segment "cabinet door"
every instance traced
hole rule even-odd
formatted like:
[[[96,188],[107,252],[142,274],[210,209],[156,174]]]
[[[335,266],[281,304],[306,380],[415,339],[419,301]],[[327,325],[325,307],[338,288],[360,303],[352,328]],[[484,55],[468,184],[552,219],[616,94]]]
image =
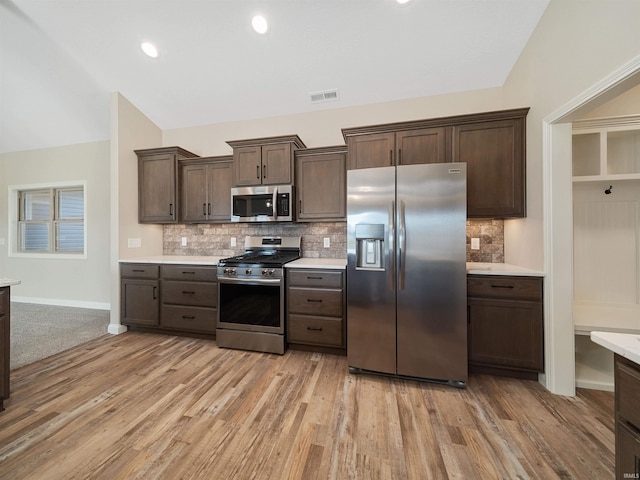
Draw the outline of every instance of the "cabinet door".
[[[247,147],[240,147],[234,148],[233,157],[233,171],[234,185],[238,186],[245,185],[254,185],[261,184],[262,175],[261,158],[261,146],[249,146]]]
[[[10,379],[10,304],[9,300],[10,294],[10,287],[2,287],[0,290],[0,411],[3,410],[2,401],[10,397],[10,387],[9,383]]]
[[[175,154],[158,154],[143,157],[139,157],[138,163],[139,185],[139,223],[177,223],[176,204],[176,190],[177,162]]]
[[[231,214],[231,195],[230,191],[232,182],[232,162],[218,162],[213,164],[208,165],[207,176],[207,189],[208,193],[207,200],[207,217],[209,221],[229,221]]]
[[[325,154],[300,157],[296,161],[295,171],[298,200],[298,212],[297,219],[306,221],[323,220],[342,220],[346,218],[346,159],[344,154]]]
[[[443,127],[433,128],[405,131],[396,133],[397,165],[421,164],[430,163],[442,163],[446,162],[448,158],[447,145],[447,134],[451,128]]]
[[[126,325],[143,326],[154,326],[159,325],[159,285],[157,281],[153,280],[123,279],[121,282],[121,322]]]
[[[458,125],[453,127],[453,162],[467,162],[467,191],[468,217],[525,217],[524,119],[514,119]]]
[[[207,168],[206,164],[196,164],[194,165],[183,165],[181,168],[181,185],[182,221],[189,223],[193,223],[204,222],[207,218]]]
[[[348,149],[348,169],[355,169],[390,166],[394,165],[395,133],[381,133],[377,134],[371,134],[348,137],[347,141]]]
[[[543,335],[542,304],[537,302],[491,299],[468,298],[468,309],[469,362],[473,364],[539,371],[543,371]]]
[[[615,453],[616,479],[622,479],[626,478],[635,479],[640,478],[640,432],[627,426],[623,421],[617,421],[615,429]]]
[[[271,185],[276,184],[290,184],[292,181],[291,173],[292,165],[292,152],[290,144],[275,144],[262,146],[262,183]]]

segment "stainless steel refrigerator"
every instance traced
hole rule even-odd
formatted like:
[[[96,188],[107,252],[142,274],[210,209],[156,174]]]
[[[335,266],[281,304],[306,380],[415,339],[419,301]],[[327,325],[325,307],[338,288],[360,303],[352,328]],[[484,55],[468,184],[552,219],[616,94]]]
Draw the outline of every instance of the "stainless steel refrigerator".
[[[464,388],[467,380],[466,251],[466,163],[439,163],[349,170],[347,177],[348,192],[347,203],[347,351],[349,368],[352,373],[372,372],[430,380]]]

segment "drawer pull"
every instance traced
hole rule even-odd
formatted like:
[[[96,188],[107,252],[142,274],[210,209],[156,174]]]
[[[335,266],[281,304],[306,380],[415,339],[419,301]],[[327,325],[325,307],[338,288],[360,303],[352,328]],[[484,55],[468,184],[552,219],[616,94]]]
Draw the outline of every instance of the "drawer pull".
[[[492,288],[499,288],[512,289],[515,287],[512,285],[491,285]]]
[[[191,315],[182,315],[182,318],[185,319],[191,320],[195,319],[195,316]]]
[[[143,273],[147,270],[143,269],[134,269],[131,271],[138,273]]]
[[[321,331],[324,329],[321,327],[313,327],[309,326],[308,325],[307,330],[312,331]]]
[[[195,293],[195,291],[182,291],[183,294],[194,295]]]
[[[182,274],[195,274],[195,271],[182,271]]]
[[[307,279],[310,280],[321,280],[324,278],[321,276],[307,276]]]
[[[320,299],[307,299],[307,302],[313,302],[320,303],[323,301]]]

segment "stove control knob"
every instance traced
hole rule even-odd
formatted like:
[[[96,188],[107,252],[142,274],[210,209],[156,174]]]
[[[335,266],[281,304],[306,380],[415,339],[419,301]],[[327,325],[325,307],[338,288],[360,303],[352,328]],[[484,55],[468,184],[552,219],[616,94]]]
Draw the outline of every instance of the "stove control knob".
[[[262,270],[261,274],[264,276],[268,275],[268,270],[264,269],[266,270]]]
[[[224,268],[223,271],[224,274],[226,274],[230,273],[230,269],[228,268]]]
[[[245,275],[250,275],[252,274],[252,270],[250,269],[246,269],[245,273],[247,274]]]
[[[275,271],[274,269],[270,269],[269,271],[269,275],[273,275]]]

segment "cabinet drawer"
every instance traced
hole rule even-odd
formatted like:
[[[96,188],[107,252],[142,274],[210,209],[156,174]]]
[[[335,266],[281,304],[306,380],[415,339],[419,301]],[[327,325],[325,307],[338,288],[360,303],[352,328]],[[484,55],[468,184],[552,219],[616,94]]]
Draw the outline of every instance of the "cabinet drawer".
[[[120,267],[122,277],[133,278],[142,278],[155,279],[159,278],[159,265],[143,264],[121,264]]]
[[[289,286],[309,287],[328,288],[340,289],[343,287],[342,272],[338,271],[314,270],[288,270]]]
[[[167,305],[162,306],[161,326],[178,330],[187,330],[211,333],[215,333],[217,313],[217,310],[212,308],[190,307]]]
[[[211,283],[185,282],[171,281],[162,281],[162,304],[172,304],[194,306],[217,307],[217,283]]]
[[[323,345],[335,347],[343,347],[343,322],[341,318],[330,318],[314,316],[290,315],[288,327],[288,342],[293,343]]]
[[[496,275],[494,276],[481,276],[469,275],[467,278],[467,297],[487,297],[512,298],[542,301],[542,279],[538,277],[520,277]]]
[[[288,292],[289,294],[289,312],[293,313],[337,317],[341,317],[343,309],[342,294],[342,290],[329,290],[298,288],[290,288]]]
[[[615,370],[615,395],[616,405],[619,417],[624,419],[632,424],[640,431],[640,370],[628,365],[616,357]]]
[[[216,267],[193,266],[189,265],[162,265],[162,278],[170,280],[193,281],[204,281],[213,282],[217,281]]]

